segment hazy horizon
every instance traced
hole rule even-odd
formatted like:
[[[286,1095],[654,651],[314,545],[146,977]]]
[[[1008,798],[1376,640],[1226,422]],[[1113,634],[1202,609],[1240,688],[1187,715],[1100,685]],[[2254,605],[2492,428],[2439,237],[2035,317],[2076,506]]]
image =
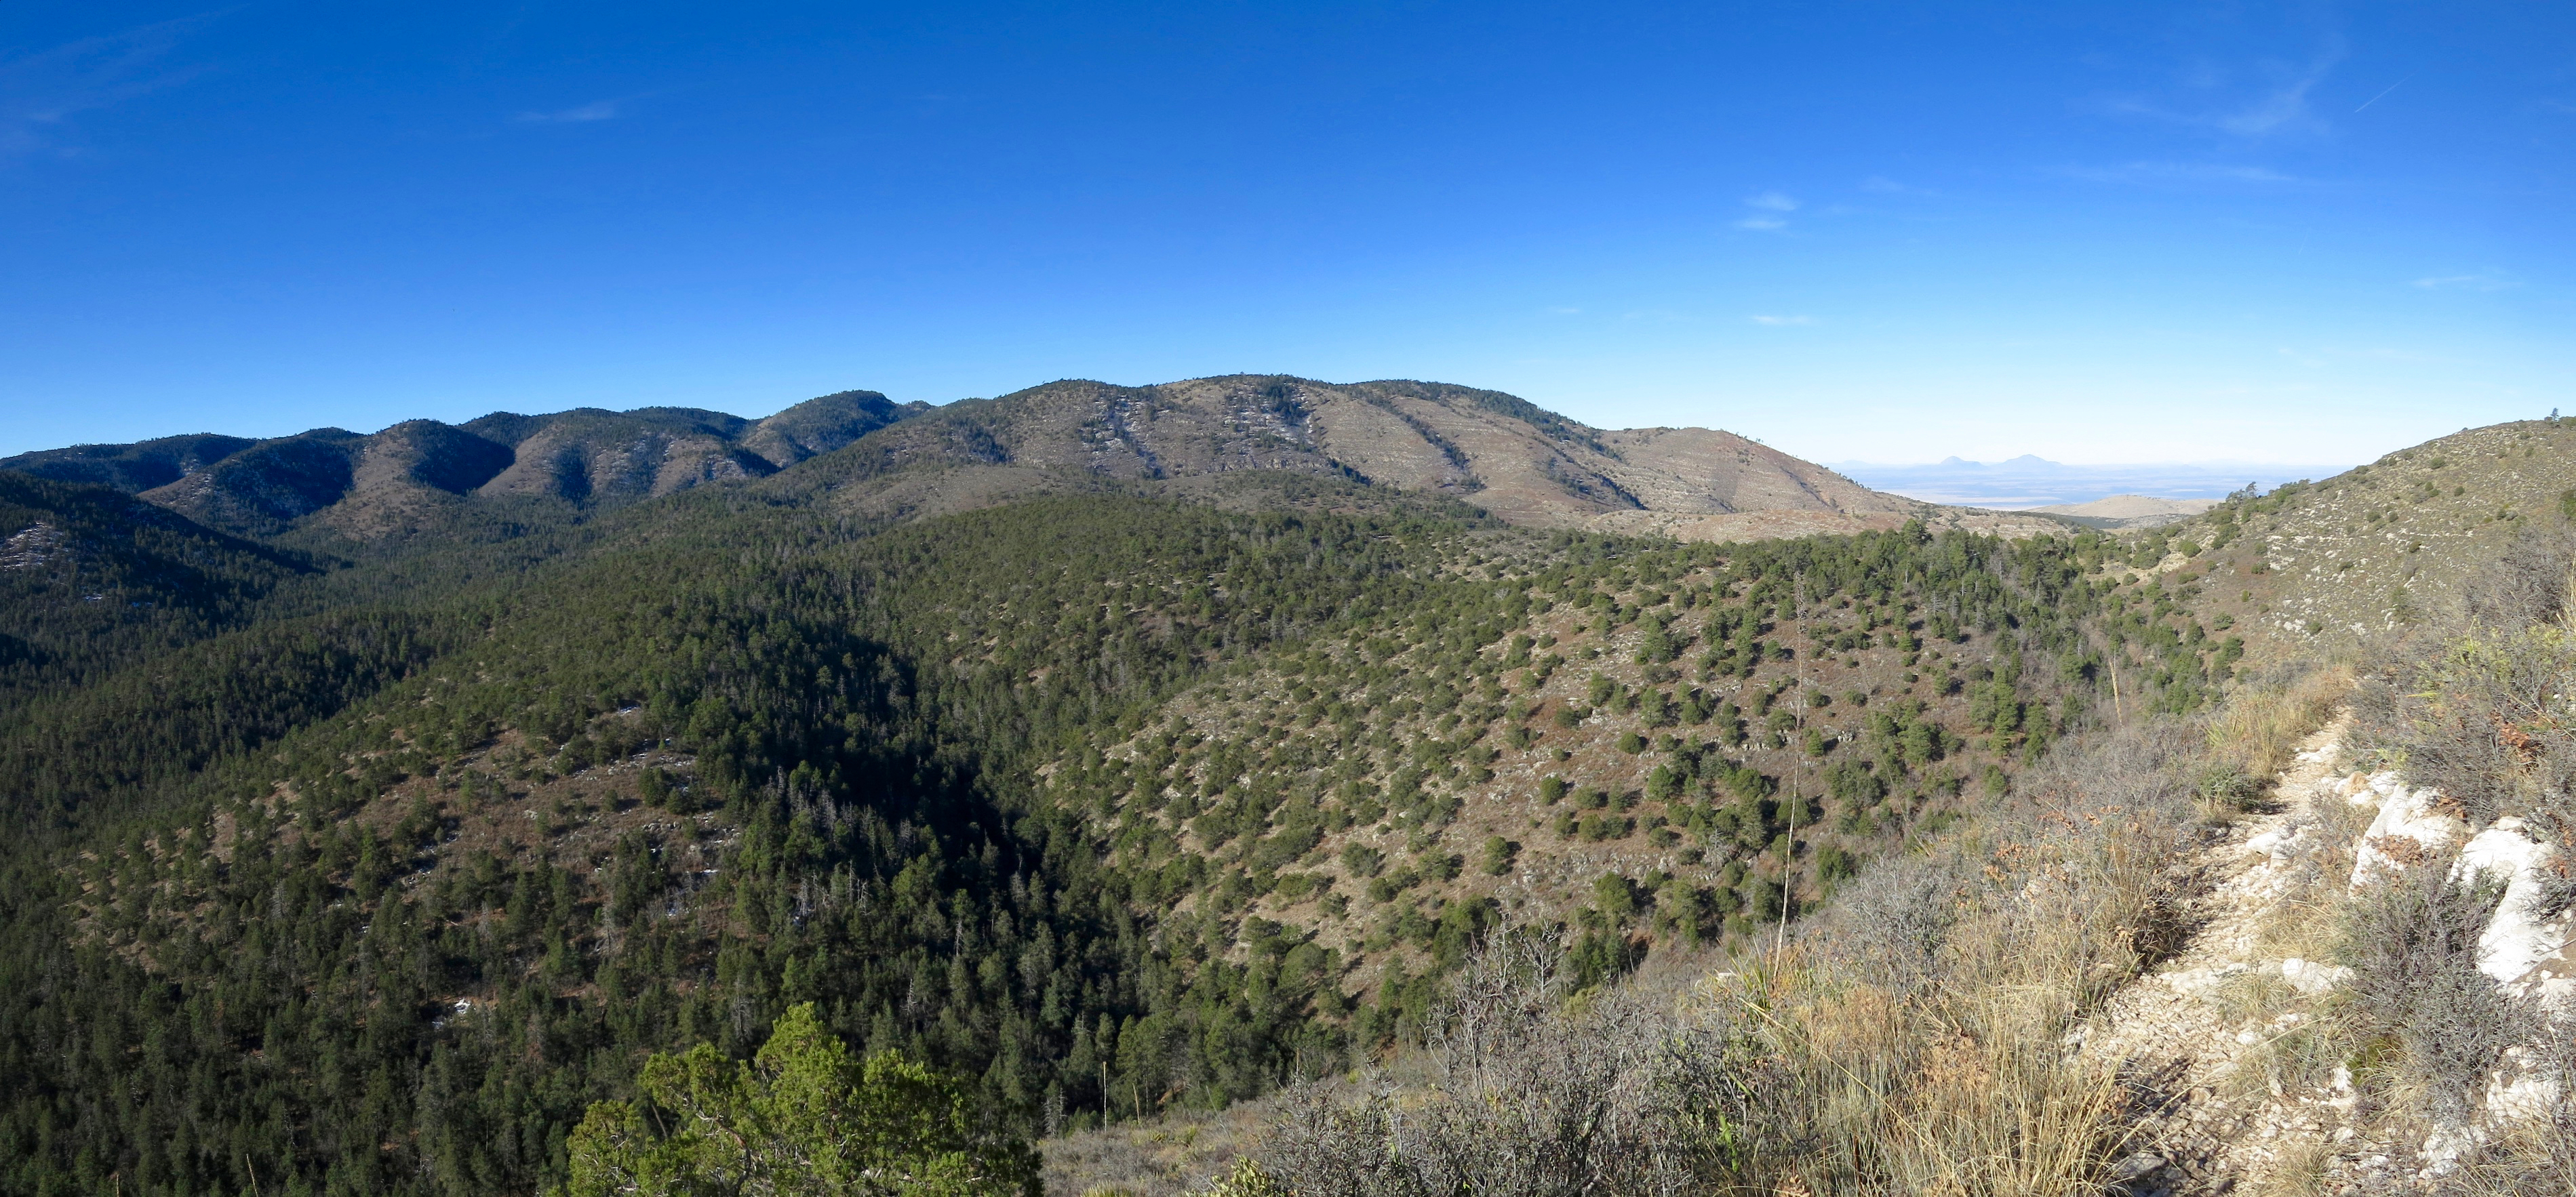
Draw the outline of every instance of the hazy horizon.
[[[2106,464],[2065,463],[2026,454],[2000,461],[1980,462],[1951,457],[1928,463],[1874,463],[1849,461],[1821,463],[1871,488],[1931,502],[2008,509],[2078,504],[2125,493],[2171,499],[2219,499],[2250,483],[2265,492],[2286,482],[2332,476],[2366,461],[2341,463],[2141,462]]]

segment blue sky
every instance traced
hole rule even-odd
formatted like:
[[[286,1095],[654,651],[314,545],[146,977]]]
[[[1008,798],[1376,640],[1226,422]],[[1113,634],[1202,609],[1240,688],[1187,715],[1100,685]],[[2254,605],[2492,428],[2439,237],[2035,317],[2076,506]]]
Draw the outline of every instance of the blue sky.
[[[210,429],[255,434],[583,405],[695,404],[753,415],[849,386],[940,403],[1072,376],[1140,383],[1235,371],[1435,379],[1505,389],[1597,425],[1721,425],[1815,460],[2355,461],[2464,426],[2576,408],[2576,8],[2555,4],[1757,5],[1199,3],[1167,5],[157,5],[20,1],[0,9],[0,452]]]

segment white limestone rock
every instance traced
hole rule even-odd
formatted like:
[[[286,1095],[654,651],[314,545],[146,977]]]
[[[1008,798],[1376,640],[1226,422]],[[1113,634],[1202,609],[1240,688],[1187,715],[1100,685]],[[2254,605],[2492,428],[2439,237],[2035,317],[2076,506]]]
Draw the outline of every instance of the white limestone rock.
[[[2566,919],[2541,917],[2546,871],[2557,849],[2532,837],[2522,819],[2506,816],[2468,841],[2455,862],[2453,876],[2461,881],[2476,875],[2505,882],[2505,893],[2479,943],[2479,970],[2500,983],[2519,982],[2566,946],[2569,930]]]
[[[2467,837],[2470,829],[2463,820],[2439,808],[2440,792],[2427,788],[2410,788],[2399,785],[2380,805],[2378,813],[2356,848],[2356,860],[2351,885],[2356,890],[2385,876],[2394,876],[2416,861],[2430,856]]]
[[[2352,968],[2290,957],[2281,962],[2280,971],[2285,981],[2301,994],[2314,996],[2324,994],[2349,981],[2356,975]]]

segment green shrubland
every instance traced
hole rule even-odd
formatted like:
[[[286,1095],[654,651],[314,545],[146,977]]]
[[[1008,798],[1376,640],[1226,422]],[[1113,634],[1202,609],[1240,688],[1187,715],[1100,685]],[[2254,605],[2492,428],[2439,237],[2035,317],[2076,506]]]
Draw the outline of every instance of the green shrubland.
[[[2139,710],[2192,711],[2224,683],[2233,651],[2151,594],[2101,574],[2121,546],[2106,537],[2012,542],[1916,529],[1752,545],[1678,545],[1509,529],[1464,508],[1303,480],[1298,502],[1197,504],[1130,492],[1054,496],[908,524],[845,516],[826,493],[704,491],[597,515],[535,507],[369,547],[298,533],[296,553],[170,525],[120,541],[119,593],[169,596],[104,618],[67,579],[10,591],[0,786],[12,841],[0,854],[0,1185],[11,1191],[521,1193],[602,1176],[604,1130],[712,1085],[756,1101],[764,1043],[847,1044],[834,1084],[863,1100],[873,1084],[934,1085],[957,1125],[1024,1135],[1220,1105],[1350,1069],[1438,1033],[1456,972],[1505,924],[1544,931],[1570,993],[1600,989],[1656,955],[1741,948],[1990,801],[1971,780],[2022,775],[2103,720],[2114,659]],[[15,518],[71,527],[105,495],[51,484],[10,494]],[[1617,866],[1547,881],[1577,851]]]

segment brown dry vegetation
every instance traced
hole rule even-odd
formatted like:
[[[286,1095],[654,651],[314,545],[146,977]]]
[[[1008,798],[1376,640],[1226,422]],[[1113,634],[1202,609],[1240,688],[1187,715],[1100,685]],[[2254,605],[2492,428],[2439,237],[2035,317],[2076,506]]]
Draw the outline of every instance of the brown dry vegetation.
[[[2393,453],[2369,464],[2311,484],[2285,486],[2251,505],[2233,505],[2132,538],[2172,552],[2162,567],[2205,579],[2189,608],[2206,623],[2226,616],[2245,636],[2255,660],[2282,661],[2320,649],[2344,653],[2446,619],[2462,599],[2462,592],[2503,555],[2521,530],[2558,521],[2576,481],[2576,419],[2513,422],[2466,430]]]
[[[1822,916],[1787,943],[1663,958],[1621,986],[1564,997],[1551,953],[1501,933],[1464,968],[1436,1018],[1431,1048],[1281,1099],[1271,1137],[1253,1150],[1270,1177],[1298,1193],[1399,1196],[1472,1190],[1540,1194],[1682,1192],[2049,1195],[2104,1191],[2132,1146],[2130,1126],[2159,1096],[2146,1081],[2096,1067],[2071,1049],[2106,996],[2180,944],[2182,897],[2199,880],[2176,866],[2215,833],[2199,793],[2208,773],[2263,764],[2280,738],[2311,732],[2339,682],[2322,672],[2244,688],[2226,709],[2202,720],[2157,719],[2067,742],[2021,779],[2009,799],[1853,881]],[[1122,1185],[1115,1174],[1067,1168],[1086,1185]],[[1100,1151],[1061,1143],[1055,1158],[1098,1160]],[[1208,1155],[1197,1166],[1213,1176],[1224,1162]]]

